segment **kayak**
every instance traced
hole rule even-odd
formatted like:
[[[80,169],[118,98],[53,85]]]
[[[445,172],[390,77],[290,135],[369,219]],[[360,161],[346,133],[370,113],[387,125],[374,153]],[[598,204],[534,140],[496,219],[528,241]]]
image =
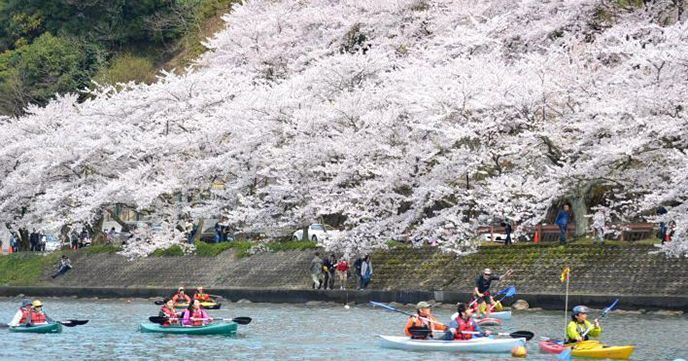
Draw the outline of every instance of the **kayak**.
[[[390,336],[380,335],[381,347],[415,351],[440,351],[463,352],[488,353],[509,353],[516,346],[524,346],[526,342],[525,338],[501,338],[481,337],[468,340],[455,340],[451,341],[443,340],[414,340],[407,336]]]
[[[479,326],[501,326],[503,322],[502,320],[493,318],[484,318],[480,319],[477,319],[476,322]]]
[[[49,323],[44,325],[24,326],[10,327],[9,330],[11,332],[36,333],[61,333],[63,326],[58,323]]]
[[[232,322],[226,323],[212,323],[205,326],[186,327],[184,326],[164,326],[152,323],[142,323],[139,328],[141,332],[176,334],[197,335],[235,335],[239,324]]]
[[[630,345],[622,346],[608,346],[603,344],[596,340],[588,340],[575,345],[571,353],[575,357],[597,358],[610,359],[617,359],[624,360],[629,359],[634,350],[634,346]],[[539,342],[539,347],[542,352],[549,353],[558,354],[571,347],[573,344],[568,344],[564,345],[552,340]]]
[[[220,309],[222,304],[221,303],[209,302],[201,302],[201,306],[205,309],[214,309],[212,310]],[[188,308],[189,304],[187,303],[177,303],[179,304],[175,304],[175,308]]]
[[[489,314],[489,318],[493,318],[503,320],[510,320],[512,315],[511,311],[501,311],[499,312],[492,312]],[[477,315],[473,314],[475,315],[473,316],[477,318]]]

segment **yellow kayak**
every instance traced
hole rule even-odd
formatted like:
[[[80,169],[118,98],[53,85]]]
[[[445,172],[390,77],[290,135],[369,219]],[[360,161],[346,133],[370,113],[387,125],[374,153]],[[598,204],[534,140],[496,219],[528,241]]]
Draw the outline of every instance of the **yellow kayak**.
[[[635,347],[631,345],[621,346],[607,346],[596,340],[591,340],[573,344],[561,345],[552,341],[541,341],[539,345],[541,350],[544,352],[559,354],[565,349],[574,346],[571,353],[573,357],[597,358],[606,359],[613,359],[624,360],[629,359],[634,350]]]
[[[211,302],[201,302],[201,306],[205,309],[220,309],[221,305],[221,303]],[[186,308],[189,306],[188,303],[177,303],[176,305],[175,303],[175,308]]]

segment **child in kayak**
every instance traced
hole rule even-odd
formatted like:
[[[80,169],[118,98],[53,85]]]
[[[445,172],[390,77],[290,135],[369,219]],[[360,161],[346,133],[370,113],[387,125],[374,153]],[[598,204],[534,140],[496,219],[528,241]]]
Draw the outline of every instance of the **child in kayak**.
[[[483,331],[472,318],[473,312],[465,303],[457,303],[457,312],[453,314],[448,325],[448,329],[445,333],[444,338],[446,340],[469,340],[475,337],[489,336],[492,332],[488,331]]]
[[[159,312],[159,317],[166,317],[166,321],[161,326],[179,325],[180,323],[179,316],[176,311],[174,306],[175,302],[170,298],[165,298],[164,303]]]
[[[26,324],[30,318],[30,313],[32,308],[32,304],[30,300],[24,299],[21,304],[21,306],[13,318],[8,324],[9,327],[14,327]]]
[[[602,333],[602,329],[599,324],[599,320],[595,319],[592,323],[587,320],[587,314],[589,313],[589,309],[585,306],[579,306],[574,307],[572,311],[572,319],[569,323],[566,330],[567,338],[567,343],[579,342],[587,340],[591,337],[597,337]]]
[[[198,300],[194,300],[185,311],[183,316],[182,323],[185,326],[202,326],[206,325],[213,320],[201,306],[200,302]]]
[[[447,327],[440,322],[431,314],[430,305],[426,301],[421,301],[416,305],[417,315],[410,316],[405,327],[404,331],[406,335],[414,339],[427,339],[428,337],[432,338],[432,331],[445,331]]]

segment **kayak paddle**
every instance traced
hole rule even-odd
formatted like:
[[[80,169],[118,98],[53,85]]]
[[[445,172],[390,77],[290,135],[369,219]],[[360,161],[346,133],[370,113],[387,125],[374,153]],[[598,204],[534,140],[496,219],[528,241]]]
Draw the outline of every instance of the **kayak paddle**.
[[[164,305],[164,301],[160,300],[157,300],[153,302],[155,303],[153,304],[158,305]]]
[[[90,321],[88,320],[65,320],[63,321],[56,321],[56,322],[61,324],[66,327],[73,327],[86,324]]]
[[[420,316],[417,314],[412,313],[401,310],[398,309],[390,305],[384,303],[372,301],[369,301],[370,304],[384,308],[390,311],[396,312],[409,316],[416,317],[422,320],[439,325],[443,326],[447,326],[446,325],[440,322]]]
[[[506,298],[511,297],[512,297],[517,294],[517,290],[516,290],[515,286],[509,286],[509,287],[505,289],[506,291],[500,299],[496,300],[495,304],[489,306],[491,311],[493,310],[497,303],[498,302],[500,302]],[[495,296],[499,295],[500,294],[496,294]],[[504,291],[505,290],[499,291],[501,292]]]
[[[528,341],[534,337],[534,333],[529,331],[514,331],[516,332],[508,333],[491,333],[491,335],[504,336],[508,336],[514,338],[524,338]],[[469,334],[477,335],[484,334],[483,332],[471,331],[462,331],[462,333]]]
[[[229,321],[234,322],[241,325],[247,325],[252,322],[252,318],[248,317],[237,317],[232,319],[218,318],[212,319],[215,321]],[[168,317],[162,316],[151,316],[150,318],[149,316],[149,321],[153,323],[161,324],[165,323],[168,319]]]
[[[619,299],[617,298],[608,306],[601,311],[599,318],[605,318],[609,312],[613,310],[619,302]],[[582,335],[583,339],[594,327],[586,329],[586,330]]]
[[[504,294],[509,294],[509,296],[505,296],[501,298],[503,299],[505,297],[510,297],[516,294],[516,290],[515,286],[508,286],[508,287],[499,291],[495,294],[492,296],[498,296]],[[468,304],[467,308],[469,308],[478,301],[478,297]]]

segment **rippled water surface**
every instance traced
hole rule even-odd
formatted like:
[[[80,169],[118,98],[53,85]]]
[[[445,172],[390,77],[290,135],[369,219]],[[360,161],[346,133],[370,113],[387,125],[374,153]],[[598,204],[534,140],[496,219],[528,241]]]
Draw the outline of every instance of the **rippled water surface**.
[[[208,311],[215,317],[251,316],[254,322],[247,326],[240,326],[238,337],[143,334],[138,331],[138,325],[152,315],[156,315],[159,307],[148,300],[80,300],[43,298],[47,313],[56,319],[91,319],[87,325],[64,329],[62,334],[35,335],[12,333],[0,328],[1,343],[0,360],[134,360],[181,359],[292,360],[514,360],[510,355],[455,354],[447,353],[424,353],[384,349],[379,346],[375,335],[382,334],[399,335],[406,320],[405,316],[359,305],[347,310],[341,305],[310,306],[275,304],[224,304],[222,310]],[[612,313],[603,323],[604,333],[602,339],[609,344],[635,344],[637,348],[632,360],[673,360],[680,357],[688,359],[688,317],[626,314]],[[529,360],[556,360],[555,356],[542,354],[537,349],[537,340],[540,336],[561,337],[564,321],[562,313],[548,312],[518,312],[500,328],[504,331],[530,330],[536,333],[536,337],[528,343]],[[0,299],[0,322],[8,322],[18,307],[18,299]],[[439,309],[434,313],[444,320],[451,314],[451,310]]]

